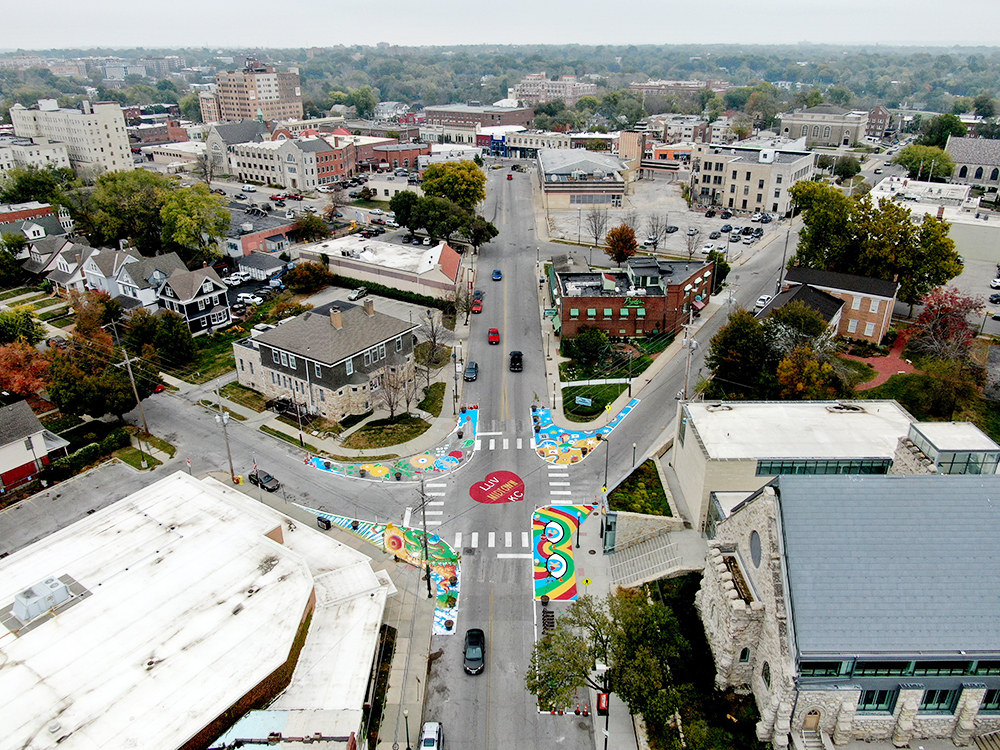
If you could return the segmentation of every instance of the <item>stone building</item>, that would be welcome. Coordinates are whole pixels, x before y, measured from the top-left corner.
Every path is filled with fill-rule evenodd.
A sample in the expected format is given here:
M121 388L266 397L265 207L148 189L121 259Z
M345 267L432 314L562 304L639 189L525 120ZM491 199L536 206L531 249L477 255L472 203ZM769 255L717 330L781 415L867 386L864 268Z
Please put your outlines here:
M268 399L284 398L293 401L307 413L336 421L379 408L382 398L379 392L384 389L397 389L414 385L413 331L419 326L375 311L373 299L367 298L362 306L341 302L325 305L291 319L256 336L233 343L239 383L261 393Z
M717 667L716 685L750 690L759 709L758 738L776 747L844 745L852 741L890 741L899 748L921 739L950 739L958 746L970 745L974 737L1000 730L1000 624L990 592L1000 584L1000 559L995 542L1000 523L992 502L1000 488L998 476L892 476L782 475L733 509L710 544L702 586L696 600Z
M807 147L824 146L855 146L864 135L868 124L868 112L853 112L827 103L816 106L787 113L780 114L780 135L790 138L807 138Z
M945 149L955 165L951 180L958 183L982 186L996 187L1000 186L1000 140L949 136Z
M508 98L517 100L526 105L534 106L561 99L567 107L574 107L582 96L597 96L597 84L590 82L579 81L575 75L564 75L555 80L549 80L544 72L526 75L522 80L513 87L508 89Z

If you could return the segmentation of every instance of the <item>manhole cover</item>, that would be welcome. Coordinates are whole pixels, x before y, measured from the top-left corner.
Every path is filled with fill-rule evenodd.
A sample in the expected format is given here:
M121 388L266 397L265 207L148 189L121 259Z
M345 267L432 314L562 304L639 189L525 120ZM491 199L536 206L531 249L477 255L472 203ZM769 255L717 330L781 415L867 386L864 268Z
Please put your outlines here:
M596 550L591 549L590 551L589 549L589 554L592 555L596 554Z
M472 555L476 554L476 548L468 547L464 549L464 553L462 554L468 555Z

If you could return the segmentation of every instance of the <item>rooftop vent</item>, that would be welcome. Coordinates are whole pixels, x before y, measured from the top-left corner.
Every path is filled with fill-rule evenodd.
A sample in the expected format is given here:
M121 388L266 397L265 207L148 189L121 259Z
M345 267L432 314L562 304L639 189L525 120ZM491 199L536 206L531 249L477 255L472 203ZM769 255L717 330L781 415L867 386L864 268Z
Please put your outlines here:
M866 413L865 409L860 406L852 404L836 403L838 404L827 406L827 411L834 413Z

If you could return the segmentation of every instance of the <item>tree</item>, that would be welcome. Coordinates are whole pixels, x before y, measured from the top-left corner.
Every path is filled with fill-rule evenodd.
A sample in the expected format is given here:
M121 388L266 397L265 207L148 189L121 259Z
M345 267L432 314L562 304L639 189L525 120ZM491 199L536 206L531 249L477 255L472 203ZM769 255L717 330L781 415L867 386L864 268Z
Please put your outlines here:
M654 248L658 245L665 231L666 225L664 216L656 213L652 213L646 217L646 226L647 236L653 239Z
M699 234L691 234L690 232L685 235L685 244L689 257L689 261L693 259L694 253L699 241Z
M820 400L836 398L840 391L840 382L831 364L819 361L808 347L801 347L794 350L779 363L777 369L777 377L780 388L780 398L790 400Z
M466 223L460 230L461 235L464 236L477 254L480 247L497 236L499 232L495 226L480 216L475 214L470 214Z
M88 338L108 324L115 322L121 317L122 309L120 302L111 298L108 293L96 290L81 293L74 291L70 291L70 304L74 311L76 323L73 332Z
M294 267L285 273L284 279L288 287L296 294L311 294L330 284L332 280L332 276L328 270L323 264L316 262L298 262Z
M155 345L160 326L160 318L144 307L138 307L127 314L122 321L124 330L123 343L126 349L133 354L139 355L147 345Z
M432 163L425 171L421 187L425 196L445 198L468 210L472 209L485 199L486 176L472 160Z
M0 346L17 342L23 343L33 346L37 344L44 338L45 329L34 317L32 308L28 306L19 306L11 309L0 311Z
M609 340L607 334L601 329L589 326L581 327L577 335L573 338L571 347L574 358L591 363L599 363L605 356L609 347Z
M197 123L202 121L201 109L199 99L197 93L193 93L181 98L178 104L183 118Z
M473 158L473 162L475 163L477 167L482 168L484 165L484 161L480 153L476 153Z
M923 308L914 325L904 330L908 349L915 355L938 360L963 363L970 361L972 344L976 335L976 329L969 321L970 316L977 318L983 316L983 303L980 298L968 296L951 287L942 287L932 291L922 300Z
M0 390L24 396L36 393L45 388L48 383L49 357L30 344L22 341L15 342L0 346Z
M306 213L299 216L296 221L294 227L297 238L300 242L310 242L329 237L331 233L325 222L318 216L314 214Z
M28 242L22 234L4 234L0 246L0 286L7 287L12 287L19 284L24 275L24 271L18 262L15 256Z
M537 697L539 708L544 711L554 710L571 705L578 687L585 684L594 667L587 641L566 628L557 626L537 641L532 651L525 679L526 690Z
M162 236L164 243L180 248L188 260L206 260L212 258L217 249L218 240L222 238L230 227L231 217L223 198L211 193L206 185L198 184L191 187L176 189L166 195L160 213L162 224Z
M205 182L207 186L217 177L216 163L211 154L207 151L197 155L191 171L199 179Z
M835 157L829 154L820 154L816 159L815 165L818 170L827 170L834 166L836 162Z
M336 183L327 195L327 202L322 210L323 214L327 221L332 222L339 217L340 209L349 203L348 197L342 183Z
M609 221L609 212L607 208L594 208L589 209L585 217L585 221L589 235L593 237L595 247L599 244L600 240L605 234Z
M834 174L843 180L849 180L861 171L861 166L859 161L856 157L850 156L841 156L837 161L834 170Z
M975 115L980 118L990 118L996 116L996 107L995 102L989 94L985 93L976 96L973 101L973 107Z
M893 162L907 168L909 179L921 179L929 181L944 181L951 177L954 171L954 164L949 154L941 148L914 144L904 147L895 158Z
M920 129L921 135L918 144L924 146L933 146L943 149L947 143L948 137L952 135L959 137L966 135L967 128L957 115L948 113L940 115L923 122Z
M416 218L414 214L414 209L419 200L419 196L415 192L409 191L401 191L393 195L389 202L390 210L394 213L396 220L401 226L406 226L412 233L421 226L416 222Z
M159 314L159 326L154 341L155 348L160 358L166 363L176 367L188 364L194 360L196 349L195 341L188 324L181 315L172 311L166 311Z
M717 294L722 288L731 268L727 261L723 250L712 250L708 255L708 260L714 263L714 267L712 279L712 294Z
M75 180L73 171L63 168L29 166L23 167L14 167L8 170L0 186L0 203L21 203L35 201L46 203L58 202L64 187Z
M852 102L854 98L853 92L845 86L841 84L837 84L828 88L825 95L826 100L833 104L843 108L850 108Z
M158 173L141 170L123 172L110 172L100 175L91 197L95 225L104 237L114 241L127 240L143 255L153 255L160 249L163 223L160 213L167 195L174 187L170 179Z
M707 393L713 397L749 399L767 397L762 381L762 375L766 372L770 351L762 327L751 312L741 309L733 313L727 324L720 329L711 340L705 363L713 375Z
M419 199L413 210L412 220L416 222L418 226L425 228L432 239L438 239L443 238L449 242L451 235L467 223L468 213L457 204L445 198L432 196L426 196Z
M393 419L405 397L408 383L407 370L403 367L394 367L390 366L383 371L380 377L380 386L378 392L378 400L389 412L389 418Z
M375 108L379 101L375 93L370 86L364 86L349 93L348 98L348 103L356 108L358 117L363 119L370 118L374 113Z
M625 223L610 230L607 234L605 252L610 260L620 265L637 252L637 244L634 230Z

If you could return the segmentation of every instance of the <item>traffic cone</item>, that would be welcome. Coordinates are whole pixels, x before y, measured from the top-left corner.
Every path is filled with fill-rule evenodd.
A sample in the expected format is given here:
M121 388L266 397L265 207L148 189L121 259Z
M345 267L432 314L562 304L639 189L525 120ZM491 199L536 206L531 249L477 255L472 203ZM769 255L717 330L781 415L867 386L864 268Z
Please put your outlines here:
M585 704L584 707L583 712L583 716L589 716L589 704Z
M576 704L575 713L576 715L580 715L580 707L578 703Z

